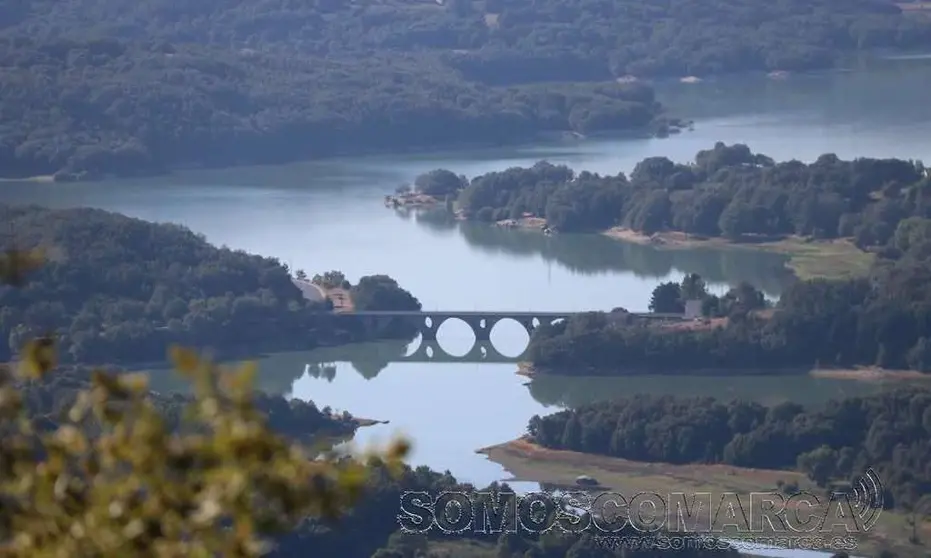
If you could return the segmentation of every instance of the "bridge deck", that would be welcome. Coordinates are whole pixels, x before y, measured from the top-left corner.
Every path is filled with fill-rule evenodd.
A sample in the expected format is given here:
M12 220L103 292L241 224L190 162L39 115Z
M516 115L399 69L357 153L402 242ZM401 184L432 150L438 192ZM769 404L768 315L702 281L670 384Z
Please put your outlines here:
M434 311L424 310L422 311L370 311L348 312L341 314L346 316L369 317L387 316L394 317L428 317L432 316L469 317L481 318L485 317L536 318L563 318L582 313L577 311L496 311L460 311L438 310ZM639 317L650 318L680 319L684 318L684 314L666 313L633 313L629 314Z

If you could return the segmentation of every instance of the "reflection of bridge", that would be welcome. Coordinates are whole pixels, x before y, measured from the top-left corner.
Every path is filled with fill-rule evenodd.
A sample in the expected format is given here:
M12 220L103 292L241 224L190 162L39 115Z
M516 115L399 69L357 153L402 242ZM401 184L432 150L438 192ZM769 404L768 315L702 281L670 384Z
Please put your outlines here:
M470 327L477 341L488 341L495 325L505 320L512 320L521 325L529 335L542 324L546 323L550 324L570 317L577 312L537 312L451 311L364 311L339 314L346 319L360 320L366 328L376 334L387 329L393 324L402 324L415 327L424 341L435 341L439 329L445 322L455 319L463 322ZM654 320L672 320L676 321L684 319L683 314L641 313L630 313L625 315Z
M466 355L458 356L454 355L445 350L436 340L430 341L422 340L417 349L409 355L399 355L395 361L400 362L462 363L517 363L524 359L526 349L519 355L511 357L500 353L490 340L476 342Z

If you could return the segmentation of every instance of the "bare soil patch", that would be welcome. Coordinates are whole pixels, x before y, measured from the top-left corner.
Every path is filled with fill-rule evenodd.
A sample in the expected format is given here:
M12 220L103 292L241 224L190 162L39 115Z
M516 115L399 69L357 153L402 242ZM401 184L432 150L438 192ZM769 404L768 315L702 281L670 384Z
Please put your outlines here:
M433 207L440 203L440 200L433 196L414 192L406 193L385 196L384 202L387 207L402 208L428 208Z
M547 225L546 219L532 216L525 216L519 219L507 219L496 222L496 226L504 228L511 228L535 230L543 230Z
M333 303L334 312L341 313L354 311L354 306L349 291L342 288L332 288L325 290L327 296Z

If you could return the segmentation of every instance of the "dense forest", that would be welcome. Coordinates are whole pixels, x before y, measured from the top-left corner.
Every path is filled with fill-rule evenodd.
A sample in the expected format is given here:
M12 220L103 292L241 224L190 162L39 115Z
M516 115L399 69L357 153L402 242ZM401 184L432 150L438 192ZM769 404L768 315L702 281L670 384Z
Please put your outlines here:
M660 326L647 324L623 312L579 314L563 322L541 326L532 334L528 357L539 371L566 374L625 374L637 371L694 372L709 368L749 373L779 368L846 367L860 365L931 372L931 278L928 258L931 254L931 220L913 217L900 222L869 276L851 279L797 281L788 288L770 311L761 293L748 284L740 285L721 297L706 294L700 278L690 276L680 285L666 283L656 287L650 305L656 311L680 311L683 299L700 299L705 316L716 320Z
M347 413L337 415L326 409L320 410L314 402L306 402L296 398L288 399L280 395L273 395L257 392L253 399L257 407L267 418L272 428L281 433L298 440L309 442L319 441L324 437L343 439L352 435L358 426L357 421ZM83 366L67 366L57 371L42 381L23 384L21 393L30 415L38 419L39 425L49 427L57 423L62 415L72 408L80 392L88 388L91 369ZM182 424L184 410L191 401L191 396L175 393L158 393L152 392L149 398L174 429ZM108 367L107 372L120 371L116 368Z
M889 241L900 221L909 217L931 217L931 173L918 161L861 158L848 162L826 153L810 164L794 161L776 163L766 155L753 153L747 145L718 143L711 149L699 151L691 164L675 163L665 157L650 157L639 162L629 176L602 176L587 172L576 173L567 167L541 162L529 168L514 168L485 174L464 182L456 197L463 217L480 221L516 220L527 214L545 218L552 229L570 232L602 231L618 225L646 235L666 230L679 231L701 237L726 237L734 240L795 235L818 239L853 237L861 248L880 246Z
M64 361L84 363L131 363L162 361L170 344L180 343L247 357L265 350L303 349L368 339L360 325L334 317L325 306L307 301L293 281L287 268L275 259L210 245L203 237L177 225L151 223L99 210L85 209L58 210L0 205L0 221L12 231L2 244L3 249L43 247L46 261L21 288L0 285L0 359L8 360L30 337L50 332L58 336ZM353 296L371 310L419 310L420 302L387 276L371 276L353 287ZM386 331L387 335L413 336L410 331Z
M820 486L827 487L834 481L850 481L871 467L878 473L886 490L883 503L886 507L913 508L923 496L931 493L931 390L915 388L905 388L870 396L831 401L821 410L807 410L795 403L786 403L770 408L744 401L720 401L709 398L688 398L640 396L589 405L543 417L536 416L531 419L528 429L536 442L548 447L609 455L639 461L678 463L725 463L741 467L801 470Z
M389 0L377 3L216 0L184 6L169 0L147 0L131 4L115 0L1 0L0 14L0 174L10 177L55 174L60 179L159 172L176 166L274 162L352 151L419 147L466 142L494 143L523 138L543 131L645 129L661 112L648 85L617 83L620 76L655 78L776 70L801 71L837 67L859 51L926 49L931 43L931 21L883 0L801 0L717 2L699 5L683 0L646 4L632 0L588 0L570 4L549 0Z

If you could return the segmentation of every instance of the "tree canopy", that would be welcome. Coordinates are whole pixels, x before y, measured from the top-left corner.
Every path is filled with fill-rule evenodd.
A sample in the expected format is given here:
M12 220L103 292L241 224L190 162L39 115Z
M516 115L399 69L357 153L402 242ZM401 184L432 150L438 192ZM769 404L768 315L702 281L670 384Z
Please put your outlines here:
M550 226L561 231L601 231L618 225L648 235L662 231L678 231L699 236L739 239L797 235L825 239L853 237L861 248L887 244L902 218L931 216L931 176L921 162L903 160L860 158L848 162L826 153L810 164L798 161L776 162L742 144L726 145L720 142L710 149L697 152L692 163L676 163L664 157L651 157L640 161L629 175L603 176L542 161L529 168L511 168L474 177L458 196L459 207L466 218L482 221L517 219L526 213L545 218ZM922 236L923 232L913 227L901 235L906 244L910 235Z
M29 280L22 287L0 286L0 358L7 359L16 354L26 341L37 335L53 334L58 337L64 362L105 364L161 361L172 343L211 348L226 356L248 356L264 350L309 349L338 340L368 340L364 329L330 315L325 306L305 299L284 265L275 259L210 245L203 237L177 225L151 223L100 210L84 209L51 210L42 208L0 205L0 221L8 224L15 233L4 248L45 249L47 262L28 276ZM394 303L399 296L408 306L417 300L384 275L362 280L361 294Z
M753 402L681 397L643 395L587 405L530 420L528 430L536 442L549 447L608 455L639 461L678 463L724 463L744 467L768 469L800 469L819 485L827 488L829 481L850 481L872 467L882 479L885 490L884 506L909 509L931 490L931 477L926 466L931 453L931 391L924 388L901 388L870 396L832 400L822 409L807 409L791 402L769 408Z
M340 153L472 142L491 144L525 138L542 131L645 129L660 113L649 86L617 83L617 78L630 75L647 78L779 70L800 71L837 67L858 53L879 49L901 51L931 47L931 20L907 14L891 2L866 0L745 0L696 4L687 0L645 4L636 0L586 0L569 4L554 0L451 0L444 2L395 0L373 3L318 1L295 3L282 0L215 0L203 5L181 5L171 0L144 0L130 5L118 0L6 0L0 4L0 167L4 176L56 175L61 179L160 172L178 166L268 163Z

